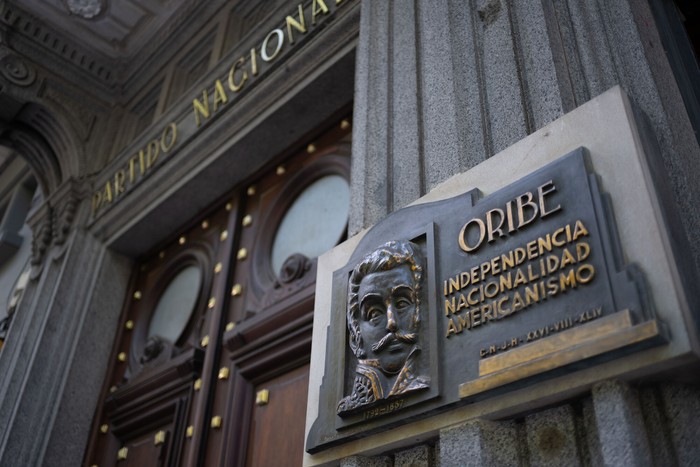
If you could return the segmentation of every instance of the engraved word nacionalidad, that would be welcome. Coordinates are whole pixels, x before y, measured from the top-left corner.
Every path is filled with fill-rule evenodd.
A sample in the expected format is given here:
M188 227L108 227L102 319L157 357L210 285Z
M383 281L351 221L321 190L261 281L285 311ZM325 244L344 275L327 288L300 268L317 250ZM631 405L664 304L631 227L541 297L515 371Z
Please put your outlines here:
M586 261L591 253L590 244L584 239L590 235L581 219L574 223L560 227L526 244L494 257L467 271L462 272L444 281L443 286L445 316L449 317L445 337L460 333L465 329L470 330L485 324L505 318L532 305L556 296L567 290L590 283L595 275L595 267ZM522 290L514 290L522 286Z

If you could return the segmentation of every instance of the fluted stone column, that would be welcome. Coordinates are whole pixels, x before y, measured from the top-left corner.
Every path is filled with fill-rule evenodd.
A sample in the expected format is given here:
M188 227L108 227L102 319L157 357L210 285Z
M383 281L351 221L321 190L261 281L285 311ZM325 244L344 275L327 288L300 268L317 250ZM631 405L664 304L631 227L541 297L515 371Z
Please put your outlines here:
M385 215L408 204L457 172L465 171L615 85L621 85L649 119L654 139L658 141L674 199L683 215L683 228L691 241L696 269L700 262L700 215L695 207L700 204L700 185L692 182L700 175L700 150L670 68L646 0L581 1L543 0L524 2L509 0L468 0L381 2L366 0L361 5L360 37L357 50L353 138L352 191L361 202L353 203L350 219L350 235L374 224Z
M354 110L352 188L354 192L363 194L363 203L353 203L350 224L351 234L376 222L388 213L418 198L438 182L459 171L465 145L459 142L456 90L450 59L452 55L449 32L449 9L445 2L380 2L364 1L361 8L360 40L358 44Z

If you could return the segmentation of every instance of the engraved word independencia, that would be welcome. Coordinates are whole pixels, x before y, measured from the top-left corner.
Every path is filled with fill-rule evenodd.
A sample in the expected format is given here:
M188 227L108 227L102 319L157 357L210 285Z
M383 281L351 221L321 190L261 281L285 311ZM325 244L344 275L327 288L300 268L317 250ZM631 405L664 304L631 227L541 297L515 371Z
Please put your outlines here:
M552 299L567 291L588 284L594 279L596 272L595 267L588 260L591 254L588 229L582 220L578 219L552 229L532 240L495 255L489 259L444 280L442 286L444 301L443 310L447 321L445 333L446 338L511 316L535 304ZM557 192L554 183L549 181L531 192L527 192L506 203L505 210L498 208L487 211L483 220L477 217L466 223L460 233L458 241L462 250L469 253L480 247L484 241L491 243L516 231L541 218L562 210L562 205L546 206L546 198ZM478 228L478 239L469 246L466 233L472 224Z

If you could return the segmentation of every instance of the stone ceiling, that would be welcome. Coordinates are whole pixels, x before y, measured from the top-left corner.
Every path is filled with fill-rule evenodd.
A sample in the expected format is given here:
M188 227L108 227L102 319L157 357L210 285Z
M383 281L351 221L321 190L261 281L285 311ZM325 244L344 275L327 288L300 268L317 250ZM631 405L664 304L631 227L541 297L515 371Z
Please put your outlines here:
M103 99L111 99L122 95L122 89L138 90L149 78L149 73L157 72L204 25L226 5L236 4L239 0L0 0L0 61L18 61L11 53L8 57L8 47L19 55L36 60L49 73L67 77L78 86L88 87ZM0 72L9 65L0 65ZM0 115L3 109L0 101Z
M11 2L50 26L58 32L109 59L116 59L132 57L164 27L171 26L172 21L183 16L183 10L189 10L198 2L191 0L23 0Z

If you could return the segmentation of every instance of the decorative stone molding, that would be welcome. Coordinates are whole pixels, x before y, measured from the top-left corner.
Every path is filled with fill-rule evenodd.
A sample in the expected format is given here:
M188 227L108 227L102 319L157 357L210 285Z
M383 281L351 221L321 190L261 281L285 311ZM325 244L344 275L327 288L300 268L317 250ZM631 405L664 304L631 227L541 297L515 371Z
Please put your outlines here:
M35 69L25 61L22 57L10 52L7 48L3 47L0 51L0 74L10 82L16 85L24 87L29 86L35 82L37 74Z
M27 221L33 233L32 238L32 252L30 262L32 269L30 277L35 280L40 274L48 252L53 248L52 257L56 261L63 256L67 247L67 241L71 231L75 226L75 222L79 212L80 203L85 196L85 191L80 180L71 179L60 187L53 196L30 214Z
M56 247L53 257L55 261L62 256L66 248L66 241L74 225L77 215L80 202L84 197L84 190L80 180L70 179L60 187L50 201L52 207L51 230L51 235L52 245Z
M78 16L84 19L93 20L106 10L107 3L106 0L65 0L66 7L70 13Z
M296 293L312 284L316 276L316 262L311 260L305 256L297 253L292 255L286 259L282 266L278 279L274 281L271 288L264 293L260 305L260 309L264 309Z
M44 260L47 252L50 246L52 237L51 233L52 227L52 209L48 203L44 201L44 204L32 213L28 219L28 223L32 231L31 260L30 259L31 269L30 277L33 281L38 278L43 268Z
M87 49L63 37L28 13L14 5L3 2L0 6L0 30L8 30L17 34L12 43L12 47L19 52L23 52L18 45L16 38L25 39L50 52L53 56L61 58L103 84L109 86L113 84L116 75L114 64L90 53ZM80 4L85 3L85 0L79 1L71 0L71 3Z
M77 206L77 199L71 198L64 204L54 210L53 217L53 226L52 235L54 244L60 246L64 244L74 219Z

